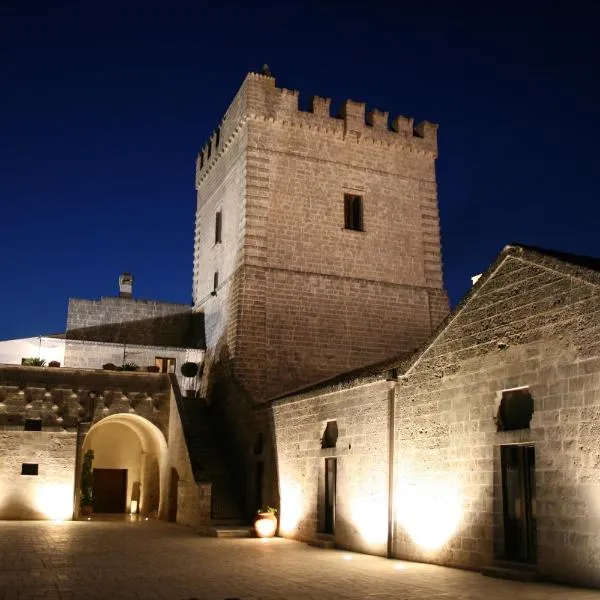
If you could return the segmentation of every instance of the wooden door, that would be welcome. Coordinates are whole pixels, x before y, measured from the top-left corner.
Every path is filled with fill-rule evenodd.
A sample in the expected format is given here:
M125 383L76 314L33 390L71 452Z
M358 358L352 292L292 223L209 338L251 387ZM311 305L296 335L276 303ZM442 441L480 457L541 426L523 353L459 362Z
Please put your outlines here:
M101 469L95 468L93 472L94 478L93 488L94 506L94 511L98 513L125 513L126 505L127 479L127 469Z

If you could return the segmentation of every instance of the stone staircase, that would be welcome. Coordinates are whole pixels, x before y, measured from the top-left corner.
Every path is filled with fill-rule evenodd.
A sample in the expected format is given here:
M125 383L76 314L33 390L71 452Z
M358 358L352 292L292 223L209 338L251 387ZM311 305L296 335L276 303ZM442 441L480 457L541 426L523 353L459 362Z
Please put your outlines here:
M244 517L235 493L234 481L220 450L214 420L210 410L201 399L183 397L175 376L171 374L170 378L183 428L195 482L211 482L211 526L202 528L198 533L219 537L249 537L252 532L251 526Z
M495 560L493 564L483 568L481 572L485 576L512 580L528 582L540 581L541 577L537 572L536 565L532 564L502 560Z

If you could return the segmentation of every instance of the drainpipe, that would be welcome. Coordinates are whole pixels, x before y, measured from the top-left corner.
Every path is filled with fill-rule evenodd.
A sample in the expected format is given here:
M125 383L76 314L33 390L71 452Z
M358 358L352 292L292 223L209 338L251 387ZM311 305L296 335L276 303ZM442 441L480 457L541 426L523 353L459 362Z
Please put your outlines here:
M394 451L395 443L395 393L398 380L398 376L397 369L390 370L386 379L388 383L388 513L387 558L394 558L394 465L395 455Z

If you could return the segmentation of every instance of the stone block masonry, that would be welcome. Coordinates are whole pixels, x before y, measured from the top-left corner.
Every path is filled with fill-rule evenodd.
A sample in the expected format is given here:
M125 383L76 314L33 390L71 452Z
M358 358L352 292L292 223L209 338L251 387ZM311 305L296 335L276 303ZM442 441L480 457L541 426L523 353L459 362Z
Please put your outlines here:
M385 527L390 489L392 493L392 555L398 558L476 569L492 566L503 560L524 560L543 578L600 586L600 464L597 432L600 415L600 273L579 269L534 253L508 247L446 323L411 360L397 365L401 376L393 388L384 370L362 378L341 378L273 402L283 533L297 539L310 539L323 531L323 461L330 456L338 459L336 513L333 539L338 546L380 554L385 554ZM504 391L525 390L533 399L533 415L529 426L507 431L499 425L499 408ZM505 448L528 450L531 460L528 475L530 499L507 497L517 489L516 471L504 472L502 454ZM504 528L531 510L528 545L515 548L515 535ZM321 439L327 420L337 420L339 435L335 449L321 449ZM393 488L387 478L389 461L390 389L393 396Z
M112 297L104 297L99 300L69 299L66 338L74 340L83 340L157 346L188 347L196 348L203 347L204 342L199 321L200 315L193 320L190 306L179 304Z
M443 285L435 170L437 151L436 126L427 122L414 127L411 119L397 117L389 128L387 112L367 111L362 103L346 101L338 118L330 115L330 100L316 97L309 112L298 110L298 92L277 88L272 77L249 74L211 139L198 156L196 179L198 198L194 271L194 307L206 314L208 354L218 355L224 345L240 384L256 402L327 376L417 348L447 313L448 305ZM345 228L345 193L361 197L361 222L357 230ZM221 240L215 240L216 212L223 223ZM218 273L219 287L213 291L214 273Z

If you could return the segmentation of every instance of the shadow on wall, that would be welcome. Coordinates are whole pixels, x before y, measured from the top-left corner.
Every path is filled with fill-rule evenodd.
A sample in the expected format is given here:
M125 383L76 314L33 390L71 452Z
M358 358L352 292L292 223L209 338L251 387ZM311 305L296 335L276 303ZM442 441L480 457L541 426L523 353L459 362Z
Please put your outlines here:
M188 312L169 315L115 323L109 323L100 325L66 330L66 340L92 341L127 344L180 347L199 348L204 348L204 314Z
M273 417L270 405L266 403L256 403L234 372L234 365L227 343L218 343L216 352L206 359L205 377L206 401L220 445L219 449L231 473L236 499L244 516L248 519L253 518L259 509L268 506L279 507L279 495L277 477L277 467Z

